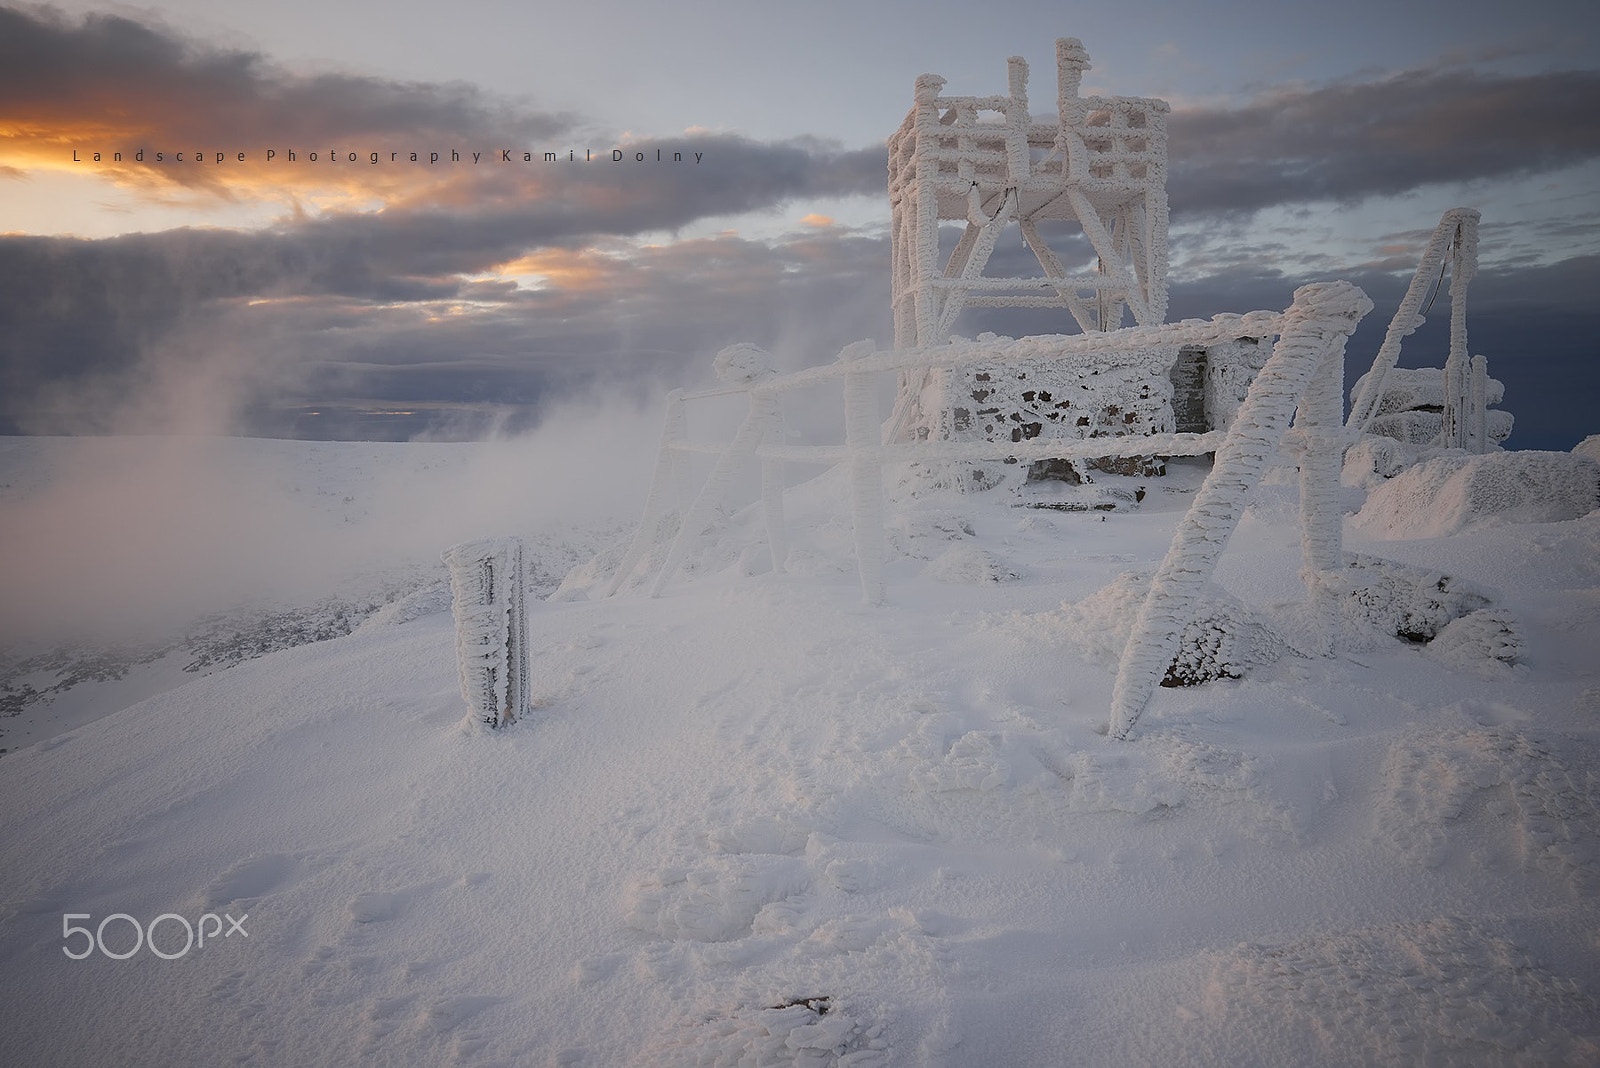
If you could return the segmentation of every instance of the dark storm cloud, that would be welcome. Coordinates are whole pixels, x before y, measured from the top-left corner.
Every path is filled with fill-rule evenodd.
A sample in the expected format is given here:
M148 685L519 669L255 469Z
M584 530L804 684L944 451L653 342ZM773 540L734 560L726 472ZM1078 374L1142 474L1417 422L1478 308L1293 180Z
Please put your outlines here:
M618 150L627 158L615 163L608 148L595 163L485 163L460 174L460 180L384 212L330 216L297 229L303 241L340 250L345 257L387 265L399 262L428 273L480 270L524 248L586 240L601 235L634 236L645 232L678 230L702 218L769 209L793 199L879 193L883 185L885 151L877 148L847 151L820 141L765 143L734 135L702 135L691 138L635 141ZM684 153L684 162L670 163L673 152ZM653 161L658 149L669 162ZM635 154L646 155L647 163L634 162Z
M585 256L585 268L595 275L585 286L518 291L505 302L467 316L426 316L416 309L368 307L325 373L333 377L354 366L343 388L390 400L448 399L454 401L493 399L478 391L482 382L521 383L498 398L531 404L550 386L598 380L646 385L657 380L705 377L715 350L736 340L749 340L789 355L800 364L829 360L846 342L871 334L886 335L888 293L879 261L885 246L875 239L805 235L772 244L725 235L610 256Z
M584 286L518 292L507 302L460 317L423 315L416 309L366 306L354 313L362 320L289 390L276 394L276 408L258 407L248 415L254 432L383 436L393 428L459 437L482 434L496 418L502 428L522 429L563 398L599 388L636 399L656 387L710 380L711 355L732 341L749 340L773 350L783 366L796 367L829 360L847 343L864 336L888 337L887 280L879 262L886 249L881 240L810 234L773 244L725 235L610 256L585 256L585 268L594 275ZM420 425L387 418L327 419L330 397L339 409L368 408L432 409ZM316 404L325 414L316 420L296 419L295 410ZM298 314L293 304L280 314Z
M216 305L248 298L333 297L387 304L414 304L458 298L495 303L504 295L460 276L486 272L527 252L682 228L704 217L768 208L801 196L848 195L878 181L883 166L881 150L845 151L817 142L764 144L730 134L698 139L702 163L613 162L609 157L593 164L500 164L502 170L461 171L462 179L383 212L325 215L255 232L185 229L96 240L0 236L0 429L28 428L41 392L65 388L89 373L112 381L132 371L171 330L198 318L242 314ZM329 324L306 323L302 337L283 339L290 349L327 350ZM654 161L657 141L628 145ZM663 148L667 160L682 144Z
M315 143L350 137L542 138L559 134L573 126L573 117L518 109L467 84L403 83L339 73L299 76L279 69L257 52L214 48L185 38L165 28L110 14L91 14L76 25L48 7L23 10L0 8L0 115L9 120L72 130L83 127L157 135L172 147L229 147L241 141Z
M124 153L114 172L137 182L198 184L226 197L231 183L259 192L263 182L293 189L320 184L378 195L391 205L463 207L488 201L514 202L523 210L554 187L559 195L543 214L565 216L558 232L623 232L677 226L707 213L731 213L766 206L784 197L876 193L883 188L886 155L881 147L851 152L814 137L767 144L725 133L618 143L572 115L542 112L464 84L407 83L340 73L301 75L280 69L256 52L220 49L120 16L92 14L76 25L46 7L29 11L0 8L0 139L17 159L67 160L74 149ZM568 195L573 184L542 159L547 151L563 157L573 148L578 160L591 153L598 162L583 169L587 197ZM227 165L155 164L154 151L222 152ZM437 166L425 162L435 149L445 158ZM149 150L137 165L130 157L140 146ZM409 153L420 150L422 165L408 164ZM667 166L655 166L656 149L662 149ZM317 166L306 160L312 150L322 153ZM611 159L620 146L624 161Z
M9 432L109 430L116 399L139 387L181 345L181 358L229 360L243 388L213 398L218 403L260 410L264 404L331 403L344 398L400 402L533 404L593 381L634 381L634 388L692 371L692 362L737 339L779 348L803 334L821 345L804 362L830 357L844 342L872 333L886 338L887 284L882 241L822 233L770 244L726 236L639 250L623 243L611 254L552 251L558 270L568 258L590 276L583 282L524 291L502 282L471 282L446 272L476 270L527 246L525 234L483 247L425 248L431 228L421 226L410 241L352 241L346 229L322 235L294 232L177 231L99 241L0 237L0 427Z
M1243 107L1179 108L1170 116L1170 194L1174 213L1248 212L1275 205L1329 199L1351 202L1369 196L1401 193L1430 183L1457 182L1543 171L1578 163L1600 156L1600 115L1592 104L1600 98L1600 72L1574 70L1505 78L1455 68L1404 72L1381 80L1312 87L1289 86L1268 90Z

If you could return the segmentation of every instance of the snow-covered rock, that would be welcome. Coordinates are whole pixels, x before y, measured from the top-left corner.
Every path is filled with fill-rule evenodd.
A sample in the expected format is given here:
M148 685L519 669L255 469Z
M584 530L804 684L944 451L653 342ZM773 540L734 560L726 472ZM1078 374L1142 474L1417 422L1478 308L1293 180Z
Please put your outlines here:
M1517 451L1479 455L1445 454L1408 469L1372 490L1353 523L1370 537L1391 539L1441 537L1493 522L1554 522L1582 517L1600 504L1600 465L1584 456L1557 452Z
M1443 376L1439 368L1396 368L1390 370L1384 380L1384 391L1377 410L1378 416L1413 410L1442 410L1444 403ZM1504 398L1504 384L1497 379L1487 378L1485 400L1486 404L1500 404ZM1350 390L1351 401L1360 396L1373 372L1369 371L1359 377Z
M1384 390L1368 431L1410 444L1424 445L1434 441L1442 428L1445 403L1443 373L1437 368L1391 368L1384 379ZM1490 443L1500 444L1510 437L1514 423L1512 413L1492 408L1485 413L1485 429ZM1502 403L1504 396L1504 384L1497 379L1486 378L1485 405ZM1358 379L1349 392L1352 401L1361 396L1373 372L1369 371Z
M1162 686L1191 686L1222 678L1242 678L1252 666L1274 662L1287 652L1290 646L1269 625L1244 604L1215 585L1207 586L1195 618L1183 628L1174 657L1161 679ZM1125 572L1109 585L1077 603L1062 605L1062 620L1079 645L1113 662L1120 658L1150 587L1151 573L1147 571Z
M1430 642L1450 623L1491 604L1489 592L1469 582L1428 568L1420 568L1362 554L1346 554L1347 569L1329 578L1341 596L1340 605L1348 622L1412 641Z
M1521 628L1515 617L1500 608L1485 608L1473 611L1446 624L1428 645L1426 651L1430 658L1448 667L1490 679L1505 678L1506 669L1518 661L1524 646Z
M1397 474L1412 462L1411 452L1402 441L1387 435L1370 434L1363 437L1346 451L1341 479L1344 485L1365 488L1376 486Z

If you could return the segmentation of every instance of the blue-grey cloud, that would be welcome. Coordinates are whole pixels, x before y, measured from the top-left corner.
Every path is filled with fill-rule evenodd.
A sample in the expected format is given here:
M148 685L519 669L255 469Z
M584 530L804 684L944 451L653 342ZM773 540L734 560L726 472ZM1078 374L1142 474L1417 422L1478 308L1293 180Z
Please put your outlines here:
M1592 103L1600 97L1600 72L1580 70L1517 76L1500 76L1453 68L1410 71L1388 77L1320 86L1287 86L1267 90L1242 106L1178 108L1170 117L1170 197L1177 214L1248 212L1275 205L1321 200L1354 201L1377 195L1394 195L1433 183L1460 182L1544 171L1579 163L1600 156L1600 117Z

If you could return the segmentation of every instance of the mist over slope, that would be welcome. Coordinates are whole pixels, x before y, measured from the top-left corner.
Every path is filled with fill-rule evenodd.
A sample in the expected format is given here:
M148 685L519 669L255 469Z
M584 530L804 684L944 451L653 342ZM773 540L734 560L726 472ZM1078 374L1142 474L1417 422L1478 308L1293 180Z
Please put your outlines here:
M614 531L635 508L646 473L637 457L655 444L655 418L624 402L569 406L527 436L476 443L299 442L215 436L80 437L76 438L0 437L0 656L0 750L31 743L218 667L276 649L344 634L384 604L446 579L438 555L443 547L487 530L525 534L543 548L532 581L551 590L603 531Z

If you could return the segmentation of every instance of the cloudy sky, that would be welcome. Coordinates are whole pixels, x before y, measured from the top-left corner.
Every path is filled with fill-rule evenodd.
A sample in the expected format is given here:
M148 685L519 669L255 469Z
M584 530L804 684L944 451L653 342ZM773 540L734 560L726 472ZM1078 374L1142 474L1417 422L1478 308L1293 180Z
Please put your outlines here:
M956 93L1003 92L1007 55L1030 60L1036 111L1053 100L1053 38L1079 36L1094 59L1086 90L1170 100L1173 318L1285 306L1300 283L1344 276L1365 287L1379 305L1349 350L1353 368L1367 363L1443 210L1466 204L1484 212L1482 270L1472 288L1471 346L1506 384L1519 447L1566 447L1600 428L1600 116L1600 15L1591 0L1352 2L1336 5L1126 3L1082 9L1047 1L823 3L467 0L447 5L171 0L153 5L0 6L0 433L167 431L341 437L465 436L530 425L568 396L636 395L708 378L710 354L737 339L765 345L790 367L825 361L857 337L891 338L883 140L903 118L918 73L942 73ZM1067 318L1006 321L991 314L961 321L958 332L1069 329ZM1438 363L1443 301L1404 362Z

